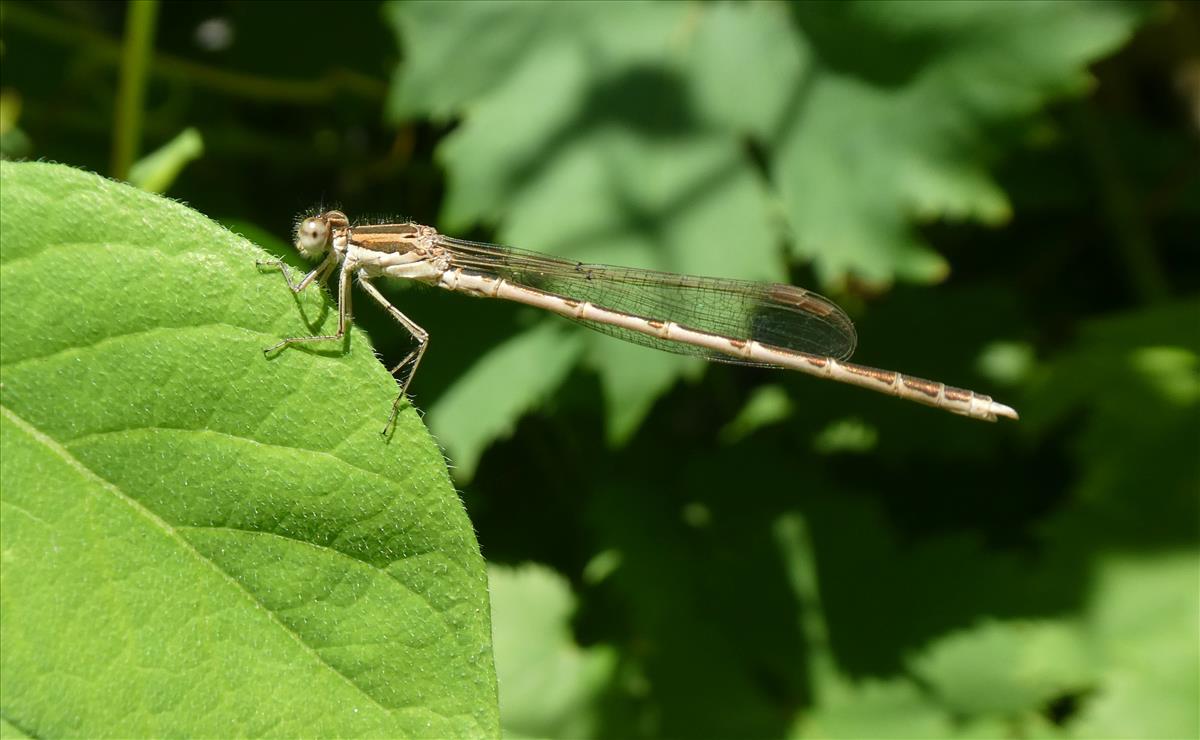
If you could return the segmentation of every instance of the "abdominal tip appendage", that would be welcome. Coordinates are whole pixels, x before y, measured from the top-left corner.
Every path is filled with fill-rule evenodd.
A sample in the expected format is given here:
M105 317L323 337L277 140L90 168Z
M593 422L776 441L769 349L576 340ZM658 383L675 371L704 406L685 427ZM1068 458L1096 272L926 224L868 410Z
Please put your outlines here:
M1016 410L1006 405L992 401L992 409L991 409L996 416L1001 416L1015 420L1019 420L1019 415Z

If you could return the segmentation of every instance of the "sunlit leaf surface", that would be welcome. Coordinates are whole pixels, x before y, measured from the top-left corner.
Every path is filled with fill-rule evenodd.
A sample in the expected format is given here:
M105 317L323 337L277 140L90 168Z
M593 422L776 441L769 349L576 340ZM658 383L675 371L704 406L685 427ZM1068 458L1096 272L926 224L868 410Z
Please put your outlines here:
M283 336L311 333L302 317L328 328L335 312L316 289L294 301L279 276L255 268L264 253L189 208L61 165L5 163L0 171L0 277L3 525L2 670L4 719L29 735L331 735L436 736L492 734L498 725L484 569L472 532L437 449L413 412L405 411L390 442L378 435L396 387L357 331L343 348L286 351L268 360L261 349Z

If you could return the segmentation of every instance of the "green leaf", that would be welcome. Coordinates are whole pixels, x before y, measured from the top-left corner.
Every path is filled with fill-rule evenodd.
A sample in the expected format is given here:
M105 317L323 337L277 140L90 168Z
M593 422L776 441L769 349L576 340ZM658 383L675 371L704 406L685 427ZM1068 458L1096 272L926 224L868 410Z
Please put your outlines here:
M913 662L913 671L926 682L952 711L965 715L1017 715L1036 712L1060 695L1084 690L1096 676L1078 625L1051 621L989 622L973 629L947 635L925 650Z
M581 348L580 335L559 322L546 322L508 340L484 355L464 378L457 382L431 409L430 418L435 436L444 441L453 463L456 478L464 482L470 480L487 443L512 434L514 421L531 408L536 408L540 401L561 382Z
M794 405L783 388L777 384L759 387L745 403L740 413L723 428L720 433L722 440L728 444L737 443L760 429L783 421L794 414Z
M955 737L949 718L912 683L901 678L889 681L866 681L858 685L841 687L834 695L823 701L817 710L804 715L790 735L797 738L942 738Z
M281 338L329 329L336 312L316 289L294 299L279 276L255 268L262 252L192 210L151 194L59 165L1 163L0 168L0 276L3 541L2 659L4 718L32 735L329 735L436 736L496 734L498 715L483 562L438 450L412 411L406 409L389 444L378 435L396 386L356 329L343 347L296 348L266 359L261 350Z
M845 418L833 422L820 431L813 441L813 449L821 454L849 453L862 454L869 453L876 448L879 436L877 429L859 419L853 418Z
M1200 736L1200 707L1195 698L1200 695L1200 589L1200 554L1193 550L1150 557L1114 557L1101 564L1096 577L1097 585L1089 609L1089 634L1094 652L1105 667L1104 680L1086 702L1071 730L1079 738L1176 738Z
M1094 320L1081 326L1077 342L1044 366L1028 400L1028 427L1040 438L1057 437L1065 424L1079 422L1079 430L1071 438L1071 453L1078 458L1078 497L1090 508L1062 517L1056 526L1080 542L1111 536L1124 544L1139 544L1158 548L1170 543L1195 543L1200 504L1196 494L1200 471L1195 441L1200 439L1200 313L1199 301L1189 300Z
M562 737L586 737L593 734L597 699L611 680L616 664L616 654L604 646L582 648L574 640L570 627L575 600L565 579L543 566L528 564L516 568L494 565L489 566L497 670L501 687L501 722L507 736Z
M660 43L687 21L692 9L684 4L626 6L588 3L551 6L523 3L506 6L503 16L487 5L392 4L387 11L403 37L411 42L391 108L394 117L430 110L436 114L474 110L440 149L452 177L442 221L450 232L478 221L502 221L502 241L587 261L602 261L689 273L778 280L784 276L762 182L734 136L708 131L688 119L681 57ZM585 336L588 362L600 375L610 413L609 439L627 440L654 401L696 362L638 349L634 356L605 336ZM481 26L488 28L482 57L463 58L461 50ZM730 251L717 234L736 234L736 249ZM684 125L682 135L665 136L674 122ZM492 377L490 384L502 388L502 378ZM451 64L458 74L447 74L445 64ZM624 89L640 91L631 99Z
M20 730L7 721L0 719L0 737L4 740L12 740L29 738L30 736Z
M790 74L785 86L802 88L792 119L781 125L778 141L776 179L798 256L812 258L825 281L841 280L849 272L879 283L896 276L916 282L944 279L948 266L913 229L913 220L976 219L995 225L1010 217L1009 201L986 167L999 153L993 139L998 125L1030 114L1052 97L1083 92L1087 84L1086 65L1124 43L1145 13L1145 8L1109 2L973 3L865 2L837 4L802 3L792 6L803 37L805 69ZM872 54L859 53L869 44Z
M607 424L606 437L612 445L621 445L630 439L651 409L655 400L673 386L680 376L695 375L697 370L703 368L703 362L697 358L660 352L605 336L595 336L588 333L583 336L588 345L587 364L598 373L604 392Z
M185 166L203 154L203 141L199 131L189 127L157 150L147 155L132 165L129 172L129 182L145 190L160 193L167 191Z
M441 224L451 234L481 223L496 226L499 241L577 259L732 278L786 281L785 244L793 256L812 263L825 283L842 284L851 274L874 281L942 279L949 268L916 231L915 221L973 218L996 224L1009 216L1008 200L987 169L999 153L998 126L1022 120L1051 98L1084 89L1086 65L1126 40L1145 11L1111 3L1023 3L1013 8L987 3L737 4L639 3L407 3L390 3L385 10L405 48L387 108L394 122L420 115L462 119L437 149L449 177ZM627 441L657 397L697 366L665 355L623 353L599 337L587 337L587 357L605 388L610 442ZM472 384L502 387L503 377L472 374ZM489 440L476 435L469 441L445 437L448 446L477 447Z
M27 156L32 148L28 135L18 127L22 106L22 97L15 89L7 88L0 90L0 158L7 159L14 159Z

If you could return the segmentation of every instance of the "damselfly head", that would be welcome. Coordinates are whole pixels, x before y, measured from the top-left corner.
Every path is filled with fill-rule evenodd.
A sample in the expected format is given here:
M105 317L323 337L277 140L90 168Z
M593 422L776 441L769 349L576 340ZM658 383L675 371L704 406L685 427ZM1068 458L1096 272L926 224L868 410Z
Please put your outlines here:
M298 251L307 259L316 259L324 255L329 248L331 232L329 221L326 213L319 216L306 218L298 224L295 237L295 245Z
M329 250L339 232L346 232L349 227L349 221L343 212L336 210L329 210L318 215L305 218L297 224L295 235L295 245L298 251L307 259L317 259L323 257Z

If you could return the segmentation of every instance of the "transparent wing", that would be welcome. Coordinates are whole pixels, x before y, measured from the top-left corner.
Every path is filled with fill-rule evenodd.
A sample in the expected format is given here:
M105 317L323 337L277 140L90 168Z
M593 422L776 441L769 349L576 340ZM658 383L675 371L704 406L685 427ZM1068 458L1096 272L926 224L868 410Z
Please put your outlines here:
M773 347L842 359L848 358L854 351L857 339L853 323L840 307L816 293L788 285L703 277L568 261L533 252L439 236L439 244L449 251L455 267L490 275L559 296L650 319L672 321L690 329L732 338L754 340ZM577 320L591 329L637 344L675 353L700 355L711 360L753 365L766 364L742 360L714 351L592 321Z

